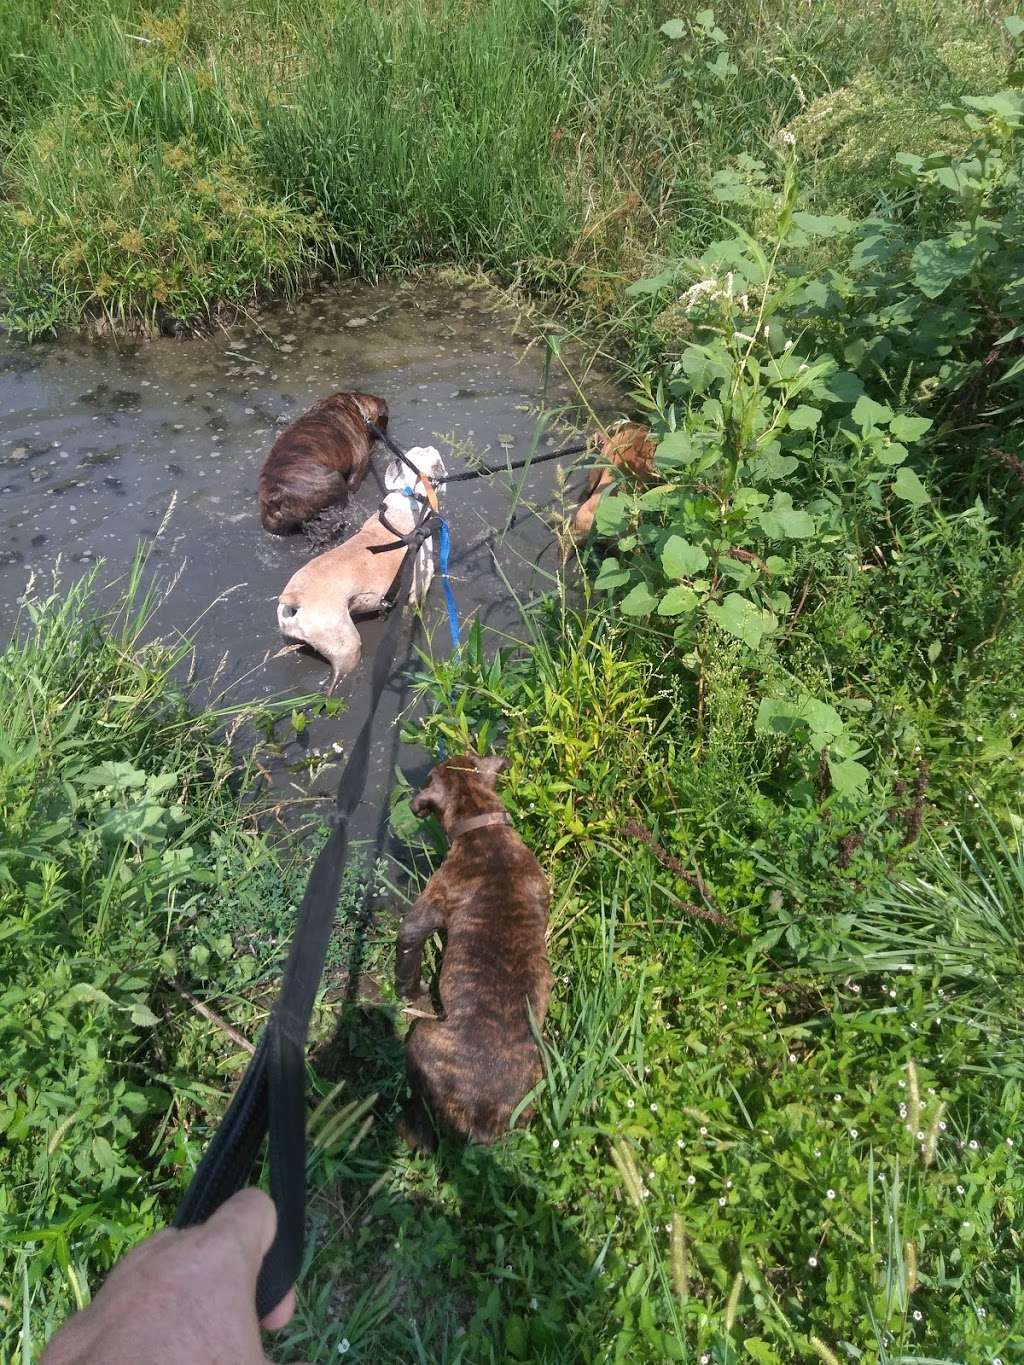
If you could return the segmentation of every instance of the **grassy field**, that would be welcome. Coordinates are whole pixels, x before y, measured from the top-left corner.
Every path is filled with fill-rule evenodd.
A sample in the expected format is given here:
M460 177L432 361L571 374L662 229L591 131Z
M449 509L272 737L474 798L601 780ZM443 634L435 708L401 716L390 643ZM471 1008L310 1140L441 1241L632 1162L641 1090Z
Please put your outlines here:
M1021 1247L1024 1020L1018 986L1024 937L1022 383L1024 97L1019 92L1021 22L976 3L731 3L681 18L657 3L285 3L75 6L0 0L0 144L4 149L0 261L11 323L31 335L86 319L121 328L206 317L328 273L407 271L436 264L478 267L549 302L551 354L569 331L620 367L628 409L656 430L658 482L605 499L594 544L525 612L518 650L471 633L461 660L423 660L421 740L505 750L507 803L555 887L550 948L556 980L536 1122L492 1149L444 1147L436 1161L408 1157L390 1128L402 1092L401 1017L392 993L394 918L421 875L345 906L312 1056L311 1256L295 1325L275 1348L280 1360L631 1362L1007 1365L1024 1354ZM247 1056L174 990L173 981L252 1037L308 857L283 867L253 825L245 767L171 683L174 656L141 647L142 606L104 616L85 589L33 608L2 669L0 935L9 1082L0 1102L6 1352L31 1359L53 1322L93 1287L113 1257L165 1217ZM396 789L393 822L418 870L441 852Z
M998 83L1006 42L984 3L905 0L875 5L730 2L673 42L658 30L673 11L653 0L626 6L603 0L409 0L387 7L344 0L165 3L1 0L0 143L5 163L0 200L0 270L11 324L32 335L88 317L118 328L203 319L223 305L242 306L298 286L316 270L378 274L440 263L482 266L506 281L553 291L596 316L618 316L622 291L668 241L681 252L704 244L722 216L706 192L710 177L738 154L770 159L778 132L792 122L808 151L815 194L870 207L893 153L939 144L946 130L937 110L943 99Z

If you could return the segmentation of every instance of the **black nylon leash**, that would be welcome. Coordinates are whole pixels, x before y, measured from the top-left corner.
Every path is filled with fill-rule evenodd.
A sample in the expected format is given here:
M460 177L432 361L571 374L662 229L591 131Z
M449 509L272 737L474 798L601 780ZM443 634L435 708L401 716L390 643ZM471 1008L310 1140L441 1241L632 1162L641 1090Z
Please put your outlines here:
M204 1222L229 1198L249 1182L264 1136L269 1133L270 1186L278 1217L275 1239L263 1260L256 1286L257 1315L265 1318L296 1282L303 1262L306 1194L305 1043L333 927L349 845L348 822L362 798L368 777L372 726L394 662L402 619L402 611L392 611L371 668L369 712L353 745L336 792L329 837L314 864L305 889L276 1004L254 1054L174 1216L173 1227L185 1228ZM411 533L400 541L407 551L384 600L385 611L408 596L419 548L440 520L428 506Z
M497 475L513 470L544 463L584 452L589 448L589 443L584 442L557 450L500 465L483 465L476 469L454 474L445 474L443 482L448 483L467 481L480 477ZM419 472L408 458L406 454L388 434L368 419L364 419L368 428L387 448L397 458L415 471L418 477Z

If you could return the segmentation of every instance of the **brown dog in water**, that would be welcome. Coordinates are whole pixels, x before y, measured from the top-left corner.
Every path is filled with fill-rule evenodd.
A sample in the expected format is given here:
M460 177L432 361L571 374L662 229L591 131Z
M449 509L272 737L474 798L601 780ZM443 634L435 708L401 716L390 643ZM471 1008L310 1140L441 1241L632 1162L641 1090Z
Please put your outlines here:
M400 925L396 971L397 994L408 1000L420 996L422 951L427 938L440 929L446 936L438 985L443 1014L416 1020L406 1039L407 1072L412 1096L398 1122L398 1131L415 1150L430 1151L436 1147L436 1127L489 1144L508 1129L514 1110L541 1077L543 1061L530 1023L542 1028L552 984L546 956L546 926L551 895L539 863L520 838L496 792L496 778L506 761L469 754L439 763L410 805L414 815L438 814L451 845L444 863L432 876Z
M655 448L647 427L634 423L623 423L603 442L601 454L606 463L590 470L582 500L573 518L570 529L571 540L578 545L589 533L594 523L598 506L606 490L616 477L616 471L624 471L640 482L650 482L653 476Z
M283 431L274 443L259 475L258 492L263 528L279 535L294 532L329 506L343 501L358 488L368 470L371 439L366 420L386 429L389 408L382 398L358 392L338 392L318 402Z

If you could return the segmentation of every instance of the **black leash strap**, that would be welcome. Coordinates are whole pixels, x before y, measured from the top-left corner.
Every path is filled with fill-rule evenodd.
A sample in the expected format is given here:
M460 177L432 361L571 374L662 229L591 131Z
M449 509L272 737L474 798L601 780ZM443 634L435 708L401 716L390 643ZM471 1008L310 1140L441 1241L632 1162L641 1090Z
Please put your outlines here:
M582 453L589 448L588 442L583 442L554 451L499 465L483 465L477 469L444 476L443 483L449 483L467 481L480 477L496 475ZM416 469L405 453L389 435L368 419L364 419L368 428L387 448L394 456L403 462L419 476L420 471Z
M330 834L312 869L301 904L277 1002L247 1070L174 1216L173 1227L186 1228L203 1222L249 1181L264 1137L269 1132L270 1186L277 1213L276 1238L263 1260L256 1287L257 1312L262 1319L277 1305L297 1280L303 1261L305 1221L306 1114L305 1101L305 1041L333 927L349 845L349 820L361 800L367 783L373 723L396 656L403 613L393 611L373 661L370 685L370 710L354 743L336 793ZM386 598L392 602L408 597L418 549L434 527L434 516L429 507L406 542L406 555Z

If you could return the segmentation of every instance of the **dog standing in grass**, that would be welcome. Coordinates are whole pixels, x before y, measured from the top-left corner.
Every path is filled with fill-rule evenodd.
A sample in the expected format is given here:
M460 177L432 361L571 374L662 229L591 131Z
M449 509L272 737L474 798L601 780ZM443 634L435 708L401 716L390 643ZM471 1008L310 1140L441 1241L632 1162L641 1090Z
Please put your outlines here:
M438 1129L490 1144L509 1128L514 1110L542 1076L542 1059L534 1032L543 1026L552 983L546 955L546 929L550 900L549 885L535 857L516 832L496 790L497 775L506 761L469 754L439 763L410 805L415 816L438 815L451 845L445 861L432 876L400 925L395 983L400 998L420 998L422 953L426 939L439 930L446 936L438 985L442 1013L416 1020L406 1039L407 1074L412 1094L397 1129L414 1150L434 1151Z

